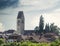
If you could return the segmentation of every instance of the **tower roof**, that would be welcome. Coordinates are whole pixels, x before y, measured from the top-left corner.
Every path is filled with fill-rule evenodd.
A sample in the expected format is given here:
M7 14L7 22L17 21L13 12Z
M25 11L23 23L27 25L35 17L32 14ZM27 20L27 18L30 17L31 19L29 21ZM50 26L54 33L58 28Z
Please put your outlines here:
M17 18L22 18L23 15L24 17L23 11L19 11L18 14Z

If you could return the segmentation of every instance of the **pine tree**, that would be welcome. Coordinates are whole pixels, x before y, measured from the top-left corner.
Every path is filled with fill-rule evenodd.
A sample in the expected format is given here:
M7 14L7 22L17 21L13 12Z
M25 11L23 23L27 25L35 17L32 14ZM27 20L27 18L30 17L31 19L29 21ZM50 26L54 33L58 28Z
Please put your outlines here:
M60 29L55 25L54 24L53 22L50 26L50 30L51 28L50 32L58 34Z
M35 29L34 29L36 34L38 34L39 30L39 27L37 26L36 25Z
M44 32L43 27L44 29L44 20L42 15L41 14L39 25L39 33L43 33Z
M46 33L50 32L50 28L49 24L46 24L44 33Z

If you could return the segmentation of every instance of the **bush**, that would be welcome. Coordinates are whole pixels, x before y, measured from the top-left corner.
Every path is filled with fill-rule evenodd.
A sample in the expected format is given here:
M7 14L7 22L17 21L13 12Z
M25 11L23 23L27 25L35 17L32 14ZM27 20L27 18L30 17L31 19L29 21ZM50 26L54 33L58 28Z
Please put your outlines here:
M0 39L0 45L1 46L1 44L5 43L4 42L4 39Z
M60 41L58 40L53 41L55 42L46 43L42 42L43 43L34 43L30 41L28 41L16 42L6 43L5 44L3 39L0 39L0 46L60 46Z

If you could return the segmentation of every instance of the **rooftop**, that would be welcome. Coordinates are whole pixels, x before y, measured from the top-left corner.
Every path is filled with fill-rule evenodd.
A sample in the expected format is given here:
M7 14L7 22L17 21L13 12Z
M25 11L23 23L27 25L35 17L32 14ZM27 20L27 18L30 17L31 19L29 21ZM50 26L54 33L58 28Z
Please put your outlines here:
M24 17L23 12L23 11L19 11L17 18L21 18L23 15Z

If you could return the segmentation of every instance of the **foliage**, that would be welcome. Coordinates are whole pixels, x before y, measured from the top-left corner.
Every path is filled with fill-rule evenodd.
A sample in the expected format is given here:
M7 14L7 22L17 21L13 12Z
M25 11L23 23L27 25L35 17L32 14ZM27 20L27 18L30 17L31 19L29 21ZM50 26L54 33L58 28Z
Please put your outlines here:
M50 32L50 28L49 24L46 24L45 29L44 33L45 32L46 33Z
M60 29L55 25L54 24L53 22L50 26L50 32L54 32L54 33L58 34Z
M55 25L54 24L54 23L49 24L51 25L47 24L46 25L44 30L44 19L42 15L40 17L39 27L37 27L35 28L36 32L38 32L41 34L50 32L54 33L59 34L59 32L60 28ZM40 31L38 31L38 30L39 30Z
M41 42L43 43L35 43L28 41L16 42L12 42L6 43L2 42L4 43L1 45L0 46L56 46L60 46L60 39L59 41L58 39L54 41L49 43ZM1 41L0 40L0 42L1 42Z
M36 26L35 29L34 29L36 34L38 34L39 28L40 27Z
M56 41L52 42L50 46L60 46L60 40L54 40Z
M41 14L39 25L39 32L42 33L44 32L43 27L44 29L44 20L42 15Z
M0 45L4 43L4 39L0 39Z

